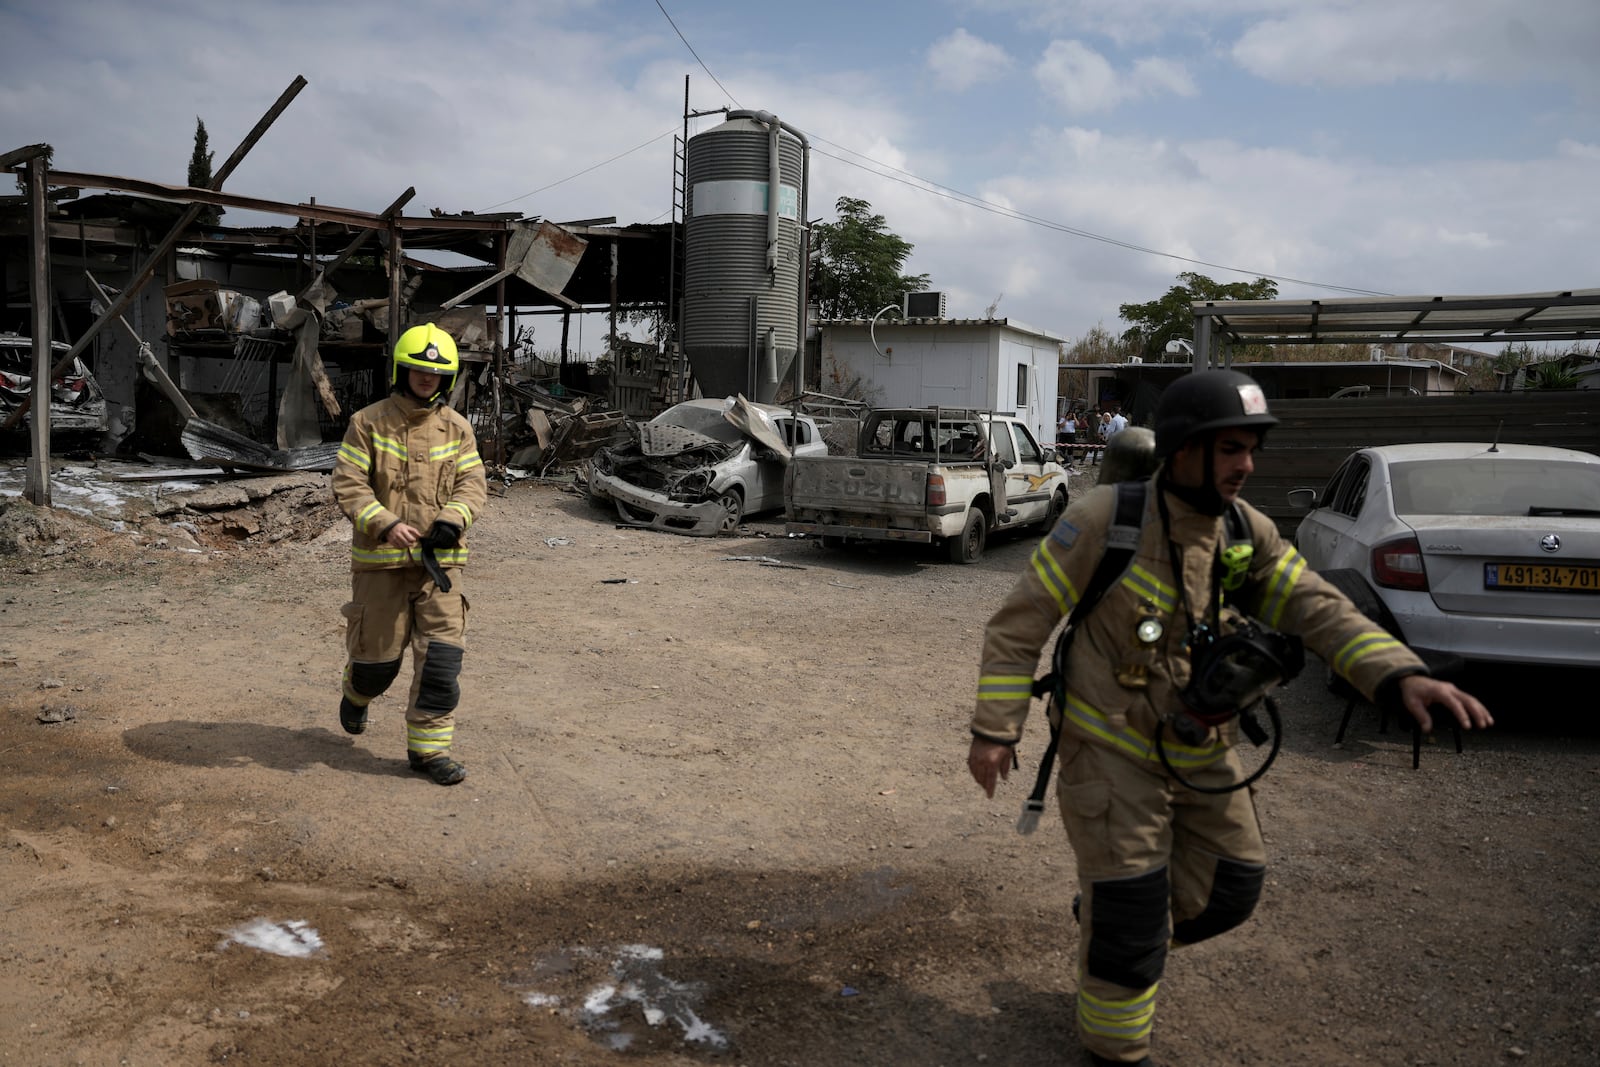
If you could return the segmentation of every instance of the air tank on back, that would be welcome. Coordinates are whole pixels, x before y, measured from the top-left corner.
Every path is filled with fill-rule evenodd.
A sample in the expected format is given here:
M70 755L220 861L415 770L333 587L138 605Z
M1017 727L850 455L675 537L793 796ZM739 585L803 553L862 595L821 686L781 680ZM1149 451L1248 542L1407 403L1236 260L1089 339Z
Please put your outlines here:
M803 278L801 224L805 204L806 144L803 135L765 112L733 111L726 121L689 139L685 151L686 209L682 341L702 394L716 398L739 392L756 401L771 401L794 360L801 335L800 309Z

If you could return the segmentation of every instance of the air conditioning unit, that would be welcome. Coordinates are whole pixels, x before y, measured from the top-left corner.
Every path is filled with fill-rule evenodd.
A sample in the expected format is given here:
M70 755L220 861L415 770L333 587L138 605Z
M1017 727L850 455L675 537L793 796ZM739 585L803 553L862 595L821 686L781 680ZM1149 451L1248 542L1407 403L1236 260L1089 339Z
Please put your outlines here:
M905 293L903 301L903 311L906 318L946 318L947 293L942 291L925 291L927 292Z

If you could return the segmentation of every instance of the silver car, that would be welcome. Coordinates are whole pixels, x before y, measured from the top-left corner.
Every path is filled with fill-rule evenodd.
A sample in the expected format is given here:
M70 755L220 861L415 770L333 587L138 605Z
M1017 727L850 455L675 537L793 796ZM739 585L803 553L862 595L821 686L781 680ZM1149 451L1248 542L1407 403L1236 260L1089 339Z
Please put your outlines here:
M753 403L738 395L725 400L697 399L677 404L644 424L629 424L628 440L597 451L590 463L588 482L592 501L612 506L623 523L698 536L732 534L747 515L783 507L784 468L792 455L823 455L828 451L815 420L777 406Z
M1366 448L1350 454L1323 490L1297 489L1288 494L1292 505L1311 508L1296 530L1295 543L1309 565L1338 586L1415 649L1451 653L1466 660L1569 666L1600 666L1600 457L1575 450L1511 444L1433 443Z

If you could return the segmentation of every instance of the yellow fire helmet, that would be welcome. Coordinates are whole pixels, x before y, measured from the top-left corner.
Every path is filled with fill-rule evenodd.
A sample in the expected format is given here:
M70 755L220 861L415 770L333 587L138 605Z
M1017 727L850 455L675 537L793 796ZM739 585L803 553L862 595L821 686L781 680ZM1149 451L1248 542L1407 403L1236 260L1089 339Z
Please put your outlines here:
M401 366L444 376L440 389L431 400L451 390L459 367L459 358L455 340L446 332L432 323L412 327L402 334L395 345L391 370L391 386L398 382Z

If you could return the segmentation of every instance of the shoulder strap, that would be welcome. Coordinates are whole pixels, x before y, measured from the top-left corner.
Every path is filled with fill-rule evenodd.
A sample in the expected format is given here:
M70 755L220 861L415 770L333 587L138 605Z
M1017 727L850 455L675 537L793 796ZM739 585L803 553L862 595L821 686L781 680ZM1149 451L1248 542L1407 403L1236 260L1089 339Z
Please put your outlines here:
M1228 507L1225 513L1225 520L1229 543L1253 542L1253 538L1249 525L1237 501L1233 501Z
M1056 642L1050 672L1033 683L1034 696L1046 696L1061 710L1065 697L1065 671L1067 654L1077 630L1103 596L1132 562L1141 539L1149 484L1143 481L1116 482L1116 501L1113 520L1106 533L1106 547L1082 596L1074 607ZM1034 787L1018 821L1018 833L1029 834L1037 827L1059 741L1059 727L1051 720L1051 738L1041 760Z
M1104 594L1124 572L1136 553L1142 535L1148 484L1142 481L1123 481L1115 484L1116 502L1112 521L1106 532L1105 549L1082 595L1070 613L1068 623L1057 639L1050 673L1034 683L1034 694L1039 696L1051 695L1059 699L1066 653L1076 630L1092 611Z

